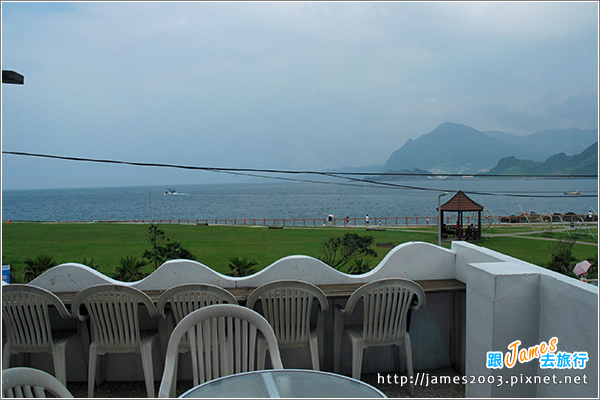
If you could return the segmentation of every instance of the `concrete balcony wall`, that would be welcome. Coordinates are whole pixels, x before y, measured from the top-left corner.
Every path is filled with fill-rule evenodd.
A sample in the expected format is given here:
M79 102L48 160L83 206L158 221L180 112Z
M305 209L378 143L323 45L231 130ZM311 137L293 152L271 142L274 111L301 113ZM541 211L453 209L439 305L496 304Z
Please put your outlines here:
M127 285L143 290L165 290L176 285L192 282L208 283L226 288L256 287L268 282L285 279L298 279L318 284L365 283L384 278L397 277L418 280L455 278L455 254L449 250L425 243L411 242L396 247L370 272L360 275L349 275L336 270L316 259L302 255L286 257L251 276L236 278L220 274L198 262L186 260L172 260L165 263L149 276L137 282L127 283L116 281L86 266L70 263L52 268L30 283L54 292L76 292L90 286L105 283L117 283ZM416 369L433 368L444 368L450 366L457 351L454 345L455 327L453 293L436 293L428 295L425 307L413 314L411 326L414 365ZM108 354L105 358L107 380L144 380L138 355L120 354L116 355ZM363 372L397 372L391 347L371 348L365 354ZM344 299L329 299L329 310L324 317L325 332L323 370L333 370L333 304L346 304ZM311 368L308 351L292 349L281 352L285 367ZM85 368L81 368L82 351L79 346L71 346L67 365L78 365L76 369L68 371L69 380L83 381L87 379ZM351 360L350 347L348 343L342 348L342 364L344 373L351 373ZM163 361L160 352L155 351L155 376L157 380L161 378ZM147 329L157 329L157 319L142 318L142 326ZM46 364L47 370L52 371L51 359L40 354L38 362ZM186 368L181 368L181 377L186 379ZM355 314L359 323L361 316L360 312Z
M453 242L452 249L457 255L456 263L457 279L463 280L467 285L466 304L466 377L493 379L493 383L467 384L465 393L467 397L596 397L598 393L598 287L571 278L499 253L464 242ZM558 351L572 352L587 351L589 358L585 370L569 369L540 369L538 359L516 364L513 368L491 369L486 368L487 351L509 352L508 345L516 340L521 340L520 348L527 348L549 341L553 336L558 338ZM581 376L587 375L587 384L537 384L527 383L527 377L556 375L557 381L563 381L565 376ZM516 379L516 383L511 385L511 379ZM498 376L503 384L498 385Z
M444 368L452 366L468 378L485 379L501 376L503 385L488 383L467 383L466 397L596 397L598 389L598 288L505 255L466 242L453 242L451 250L420 242L411 242L396 247L369 273L361 275L347 275L335 270L318 260L305 256L292 256L284 258L252 276L235 278L219 274L201 263L184 260L171 260L140 282L124 283L143 290L165 290L181 283L198 282L214 284L225 288L254 287L274 280L287 279L300 279L316 284L363 283L389 277L400 277L417 280L456 278L466 283L466 293L428 293L425 307L412 315L411 331L414 369ZM536 360L517 364L511 369L486 369L487 351L507 352L509 343L519 339L522 347L531 347L552 337L558 337L558 351L588 351L589 359L585 370L541 370ZM99 283L120 283L80 264L63 264L46 272L30 283L55 292L75 292ZM138 355L106 355L104 360L107 380L144 380ZM366 350L362 372L399 372L394 362L394 353L388 346ZM505 384L513 376L573 375L587 373L588 385ZM87 377L81 346L72 345L67 358L68 380L85 381ZM324 370L332 370L333 304L345 304L345 299L329 299L330 310L325 316ZM282 351L284 367L311 368L308 350ZM351 369L350 345L346 340L342 347L342 373L349 374ZM51 358L47 355L32 355L31 363L52 373ZM163 365L162 357L157 345L154 356L155 379L160 381ZM157 329L157 320L145 317L141 323L148 329ZM180 371L181 379L189 379L185 356Z
M555 375L559 381L564 381L565 376L587 375L588 383L576 385L539 385L537 393L538 397L573 397L576 392L578 397L590 397L597 398L598 394L598 287L559 275L545 275L540 276L540 338L547 340L552 337L558 337L558 350L571 353L576 352L586 351L589 358L585 370L570 369L560 370L539 369L538 374L542 376L550 376Z
M199 262L188 260L171 260L166 262L155 271L140 281L128 283L116 281L86 266L75 263L62 264L45 272L30 283L53 292L72 292L82 290L90 286L105 283L116 283L130 286L142 290L166 290L177 285L193 282L207 283L225 288L246 287L256 287L269 282L286 279L300 279L317 285L324 284L365 283L375 280L392 277L418 280L454 278L455 254L448 250L431 244L419 242L409 242L400 245L390 251L387 255L377 266L367 273L360 275L349 275L336 270L317 259L301 255L289 256L281 259L253 275L237 278L221 274Z

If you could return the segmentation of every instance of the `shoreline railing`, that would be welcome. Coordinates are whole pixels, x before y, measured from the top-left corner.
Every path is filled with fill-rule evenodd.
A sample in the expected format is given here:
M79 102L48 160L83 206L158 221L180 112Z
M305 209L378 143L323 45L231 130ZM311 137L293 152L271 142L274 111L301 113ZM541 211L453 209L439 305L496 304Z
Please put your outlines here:
M366 228L409 226L437 226L438 217L420 217L370 217L368 225L364 218L355 217L351 218L298 218L216 218L194 219L172 219L108 220L70 220L48 221L17 221L21 222L45 222L68 223L107 223L170 224L203 225L246 226L300 227L324 227L328 226L339 227L361 227ZM520 223L525 224L553 224L598 222L598 215L584 215L568 214L560 215L556 214L551 215L532 214L534 215L482 216L482 226ZM478 217L465 215L462 220L463 225L478 224ZM444 221L445 225L454 226L457 221L457 216L445 216Z

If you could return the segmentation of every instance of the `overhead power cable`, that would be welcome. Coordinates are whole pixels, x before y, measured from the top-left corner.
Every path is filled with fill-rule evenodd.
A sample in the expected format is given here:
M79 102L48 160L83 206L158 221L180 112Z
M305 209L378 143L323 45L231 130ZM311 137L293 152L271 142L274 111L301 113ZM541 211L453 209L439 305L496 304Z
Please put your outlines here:
M355 178L351 176L393 176L426 177L438 176L449 177L465 177L465 174L436 174L389 172L382 173L364 172L333 172L302 170L287 170L244 168L233 168L190 166L174 164L138 162L106 159L98 159L24 152L2 151L3 154L74 161L111 164L128 165L146 167L156 167L206 171L262 178L302 182L351 186L370 187L374 185L390 188L441 192L449 189L427 188L362 178ZM485 178L493 177L514 178L597 178L599 175L583 174L556 175L540 174L520 174L516 175L484 174L474 176ZM529 193L507 192L492 192L464 191L464 193L490 196L527 197L564 197L564 195L538 195ZM315 175L351 181L355 183L346 183L321 181L266 175L259 174L278 174L305 175ZM587 195L583 194L577 197L597 197L597 195Z
M445 173L436 174L428 173L394 172L332 172L305 170L255 169L257 168L235 168L190 166L174 164L138 162L104 159L97 159L78 157L53 155L45 154L24 152L2 151L3 154L48 158L76 161L119 164L150 167L161 167L194 170L234 172L251 172L274 173L297 174L311 174L324 175L328 176L332 174L343 176L428 176L458 177L473 176L467 174ZM553 175L545 174L517 174L513 175L499 174L480 174L474 176L485 177L503 177L526 178L597 178L598 174L557 174Z

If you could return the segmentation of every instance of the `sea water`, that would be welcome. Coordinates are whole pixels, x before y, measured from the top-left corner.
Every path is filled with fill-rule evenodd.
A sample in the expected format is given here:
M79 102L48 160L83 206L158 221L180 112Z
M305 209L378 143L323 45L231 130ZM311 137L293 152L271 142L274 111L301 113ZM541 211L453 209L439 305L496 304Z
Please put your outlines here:
M562 213L588 214L589 210L598 211L598 179L483 179L461 179L396 181L385 187L364 183L349 186L336 184L287 182L181 185L175 187L177 194L169 195L164 192L171 188L162 186L2 191L2 219L30 221L84 221L173 220L305 218L326 218L331 213L337 218L363 218L368 213L372 218L417 217L437 217L438 194L449 193L441 198L441 204L447 201L459 190L464 191L472 200L481 205L494 216L520 215L522 211L543 214ZM565 192L579 190L582 195L566 195Z

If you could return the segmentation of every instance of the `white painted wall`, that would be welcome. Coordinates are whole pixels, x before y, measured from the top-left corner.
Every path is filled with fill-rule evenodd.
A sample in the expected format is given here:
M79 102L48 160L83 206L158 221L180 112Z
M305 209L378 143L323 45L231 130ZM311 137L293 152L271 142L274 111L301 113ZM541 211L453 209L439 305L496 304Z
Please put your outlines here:
M577 280L493 251L463 242L453 242L452 249L456 254L457 278L467 283L466 326L466 376L496 376L494 383L466 385L466 397L591 397L596 398L598 394L598 287ZM585 370L565 369L540 369L537 360L518 364L511 369L486 369L486 355L488 351L507 352L509 344L516 340L522 341L521 348L527 348L548 341L553 337L559 338L558 350L567 352L586 351L589 357ZM526 377L556 375L559 382L566 375L576 376L587 376L588 384L526 384ZM515 377L518 382L514 386L510 385L511 377ZM503 383L497 387L498 376Z

